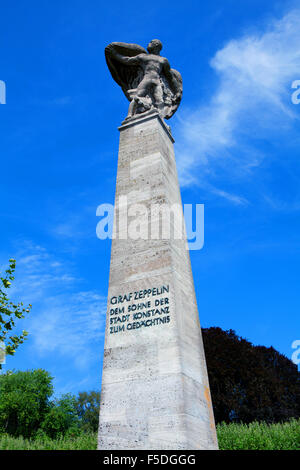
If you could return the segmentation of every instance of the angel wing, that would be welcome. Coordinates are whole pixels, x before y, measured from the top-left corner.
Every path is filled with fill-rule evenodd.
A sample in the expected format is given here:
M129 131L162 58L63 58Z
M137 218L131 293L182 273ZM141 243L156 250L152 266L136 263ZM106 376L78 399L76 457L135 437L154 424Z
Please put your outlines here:
M113 78L121 87L128 100L131 101L132 97L128 90L136 89L143 78L144 72L142 68L137 64L132 64L128 63L124 64L118 59L118 56L129 57L134 57L142 53L147 54L147 51L142 47L136 44L130 44L119 42L114 42L105 47L105 56L107 64Z
M168 76L162 74L163 91L164 95L164 116L166 119L170 119L176 111L181 101L182 95L182 76L178 71L174 69L170 69Z

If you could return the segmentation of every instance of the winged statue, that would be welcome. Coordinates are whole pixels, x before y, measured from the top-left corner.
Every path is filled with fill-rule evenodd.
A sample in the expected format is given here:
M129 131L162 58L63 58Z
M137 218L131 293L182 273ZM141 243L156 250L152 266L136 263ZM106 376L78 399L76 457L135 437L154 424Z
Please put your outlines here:
M180 103L182 95L182 78L179 72L171 68L168 60L160 55L162 44L158 39L154 39L147 45L147 51L142 47L136 44L130 44L119 42L114 42L108 45L105 49L105 56L108 67L113 78L121 87L125 95L130 102L127 120L138 114L144 113L148 111L157 110L163 118L168 119L175 113Z

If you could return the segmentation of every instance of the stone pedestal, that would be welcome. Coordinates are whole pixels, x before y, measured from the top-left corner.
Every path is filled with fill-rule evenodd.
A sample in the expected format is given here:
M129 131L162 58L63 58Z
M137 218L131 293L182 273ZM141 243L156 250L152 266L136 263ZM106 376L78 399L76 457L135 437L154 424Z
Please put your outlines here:
M127 198L129 206L137 202L150 210L152 204L179 204L182 208L173 145L173 140L169 128L156 113L123 123L120 129L120 140L116 195L116 206L121 202L115 213L115 238L112 243L105 346L101 398L98 448L103 450L122 449L173 449L217 449L217 443L214 420L189 254L185 239L176 239L175 235L167 239L128 239L126 224L117 224L122 211L127 210L124 202ZM141 226L146 224L145 217L141 216Z

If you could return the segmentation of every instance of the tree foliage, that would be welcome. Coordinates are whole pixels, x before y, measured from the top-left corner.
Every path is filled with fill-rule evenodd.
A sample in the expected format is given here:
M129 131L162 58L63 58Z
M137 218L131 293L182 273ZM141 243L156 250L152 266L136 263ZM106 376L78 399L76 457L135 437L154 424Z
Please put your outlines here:
M88 432L96 432L98 425L98 421L100 398L100 393L95 391L79 393L78 397L69 393L64 394L57 398L52 398L53 392L53 378L46 370L39 369L24 371L9 371L4 374L0 375L0 433L6 433L16 437L21 436L27 438L48 436L53 439L68 435L77 436L81 431Z
M5 353L9 355L14 355L16 350L25 340L28 334L24 329L20 335L11 333L15 325L16 320L24 317L31 309L31 305L24 307L22 302L16 303L9 300L8 294L7 290L11 287L11 283L14 279L14 274L16 265L16 261L14 259L10 259L8 268L2 276L0 273L0 344L5 343Z
M99 415L100 399L100 392L96 391L92 391L88 392L79 392L77 399L77 412L80 419L80 425L83 430L88 431L96 432L98 428Z
M295 364L272 347L254 346L247 340L236 335L233 330L224 331L220 328L214 327L206 329L202 329L209 379L216 422L238 422L249 423L254 421L277 422L299 417L300 409L300 375Z
M77 401L75 396L69 393L63 395L58 399L54 400L51 404L50 408L43 421L40 428L45 432L45 434L51 438L55 438L61 435L65 435L66 433L71 431L76 434L77 429L79 429L79 419L76 407Z
M21 371L14 372L8 371L7 373L0 375L0 431L16 436L31 437L39 428L41 423L44 419L50 409L50 398L53 392L52 378L48 372L42 369Z

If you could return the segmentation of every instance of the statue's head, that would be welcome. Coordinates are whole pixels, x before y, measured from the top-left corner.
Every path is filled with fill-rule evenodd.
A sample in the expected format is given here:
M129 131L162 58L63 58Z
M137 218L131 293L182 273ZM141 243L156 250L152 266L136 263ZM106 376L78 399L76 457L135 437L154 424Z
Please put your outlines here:
M160 40L156 39L152 39L154 40L151 40L147 47L148 52L151 54L159 55L160 52L162 48L162 44Z

